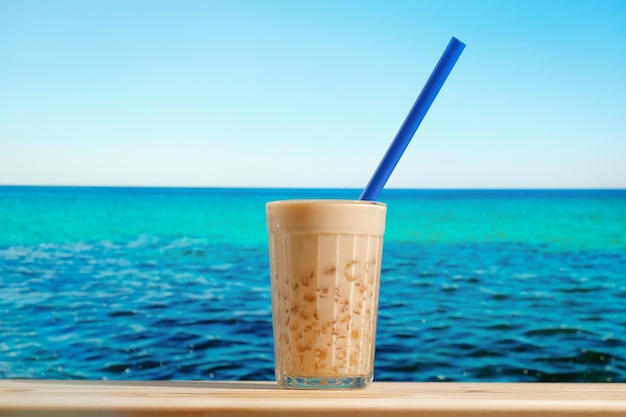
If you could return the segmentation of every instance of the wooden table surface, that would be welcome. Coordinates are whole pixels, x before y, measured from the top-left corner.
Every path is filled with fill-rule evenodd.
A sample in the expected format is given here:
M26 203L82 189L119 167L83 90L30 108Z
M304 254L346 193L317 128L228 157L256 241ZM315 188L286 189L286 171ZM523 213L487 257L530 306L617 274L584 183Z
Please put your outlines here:
M367 390L347 391L296 391L281 389L273 382L127 381L56 381L34 380L0 380L0 416L196 416L400 416L461 417L574 416L615 416L626 417L626 384L500 383L404 383L376 382Z

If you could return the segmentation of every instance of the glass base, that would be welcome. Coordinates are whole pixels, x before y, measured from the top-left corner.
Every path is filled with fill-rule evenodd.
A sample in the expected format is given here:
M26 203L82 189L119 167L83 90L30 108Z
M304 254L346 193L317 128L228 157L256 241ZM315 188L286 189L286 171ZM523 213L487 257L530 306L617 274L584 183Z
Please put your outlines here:
M278 384L287 389L320 389L324 390L329 389L363 389L368 387L371 383L373 379L371 375L367 375L340 377L308 377L290 376L278 375L277 380Z

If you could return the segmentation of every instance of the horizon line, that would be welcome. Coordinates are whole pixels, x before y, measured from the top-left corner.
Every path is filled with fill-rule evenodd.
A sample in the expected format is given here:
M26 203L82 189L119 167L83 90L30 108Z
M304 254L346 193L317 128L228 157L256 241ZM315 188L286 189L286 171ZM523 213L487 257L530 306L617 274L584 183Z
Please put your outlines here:
M251 190L360 190L363 188L355 187L299 186L301 187L289 186L231 186L227 185L221 186L165 185L85 185L57 184L0 184L0 188L73 188L126 189L204 189L208 190L213 189L220 190L232 189ZM536 187L487 187L385 187L382 192L387 191L469 191L581 191L626 191L626 187Z

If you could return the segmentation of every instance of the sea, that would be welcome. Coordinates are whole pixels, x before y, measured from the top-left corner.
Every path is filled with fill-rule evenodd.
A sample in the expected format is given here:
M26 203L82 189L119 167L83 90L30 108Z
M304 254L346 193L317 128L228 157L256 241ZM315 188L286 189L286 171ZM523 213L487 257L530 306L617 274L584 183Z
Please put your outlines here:
M272 200L310 198L357 199L360 190L340 189L142 188L0 186L0 378L119 380L273 380L274 374L265 203ZM379 199L388 205L379 308L375 374L377 381L626 382L626 190L390 190L384 190Z

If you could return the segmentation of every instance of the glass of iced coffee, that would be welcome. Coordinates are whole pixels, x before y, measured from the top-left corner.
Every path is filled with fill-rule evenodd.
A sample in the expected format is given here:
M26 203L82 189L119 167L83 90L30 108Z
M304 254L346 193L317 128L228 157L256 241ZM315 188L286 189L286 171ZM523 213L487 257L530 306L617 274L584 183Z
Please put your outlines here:
M269 244L276 379L282 387L298 389L352 389L365 388L372 382L379 287L386 214L386 204L369 201L334 200L286 200L267 203L266 210Z

